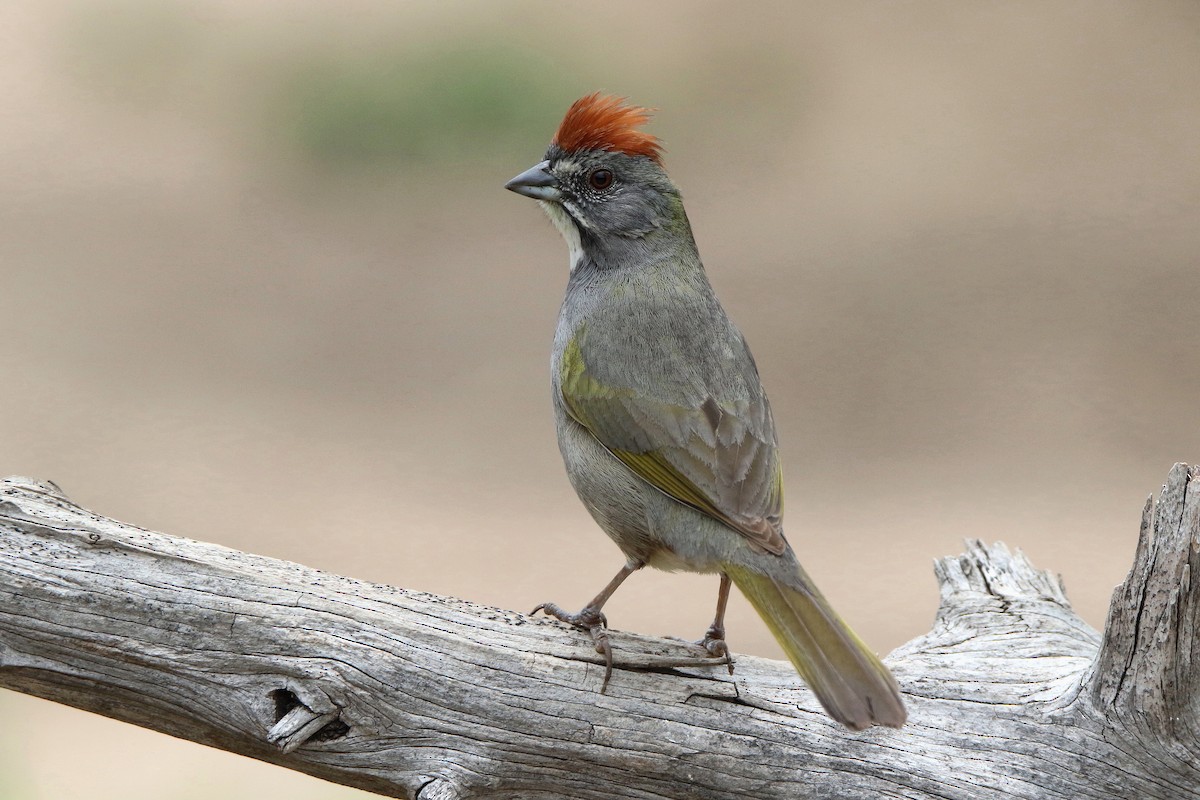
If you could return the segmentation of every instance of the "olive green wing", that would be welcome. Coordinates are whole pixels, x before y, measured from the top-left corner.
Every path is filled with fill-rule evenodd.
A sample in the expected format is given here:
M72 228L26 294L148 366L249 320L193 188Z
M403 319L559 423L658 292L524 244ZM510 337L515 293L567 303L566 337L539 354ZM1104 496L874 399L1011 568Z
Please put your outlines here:
M667 495L718 520L744 535L754 548L779 555L787 548L782 533L782 477L770 408L754 373L754 391L732 399L719 399L709 395L694 403L682 398L660 399L634 389L602 382L588 368L576 340L566 347L560 367L560 391L568 414L636 474Z

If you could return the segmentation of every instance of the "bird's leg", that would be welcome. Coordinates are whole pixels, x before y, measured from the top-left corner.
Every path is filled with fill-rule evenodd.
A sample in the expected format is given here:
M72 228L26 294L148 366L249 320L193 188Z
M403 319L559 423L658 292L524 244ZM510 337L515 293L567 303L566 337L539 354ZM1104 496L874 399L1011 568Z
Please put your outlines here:
M734 672L733 660L725 640L724 618L730 590L731 580L725 573L721 573L716 612L713 622L707 631L703 640L699 643L711 656L725 658L730 675Z
M624 566L599 594L577 613L570 613L554 603L543 603L534 608L530 614L535 614L540 611L561 621L588 632L592 638L597 652L604 656L606 669L600 693L605 693L612 674L612 649L606 630L607 620L601 609L611 596L629 575L644 566L644 562L630 561Z

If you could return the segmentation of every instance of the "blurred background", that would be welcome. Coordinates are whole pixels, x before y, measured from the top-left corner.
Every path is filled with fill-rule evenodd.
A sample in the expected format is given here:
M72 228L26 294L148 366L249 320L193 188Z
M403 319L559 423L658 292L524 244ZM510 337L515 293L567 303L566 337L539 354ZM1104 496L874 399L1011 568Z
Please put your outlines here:
M0 472L55 480L81 505L128 522L366 579L522 610L549 599L578 608L613 575L622 559L580 506L562 473L549 410L548 349L566 276L566 247L534 203L503 191L503 182L539 159L567 105L582 93L605 88L661 110L650 129L664 139L713 284L751 343L774 406L785 458L789 536L819 584L866 639L884 652L930 629L937 603L931 561L961 551L964 536L1004 541L1062 576L1076 608L1095 627L1131 561L1142 503L1176 460L1200 460L1200 279L1200 7L1193 2L819 3L608 3L175 0L15 0L0 5ZM366 794L12 693L0 691L0 799L366 798ZM698 638L709 623L716 579L645 572L631 579L606 609L615 628ZM770 636L739 597L730 609L730 643L736 651L778 656Z

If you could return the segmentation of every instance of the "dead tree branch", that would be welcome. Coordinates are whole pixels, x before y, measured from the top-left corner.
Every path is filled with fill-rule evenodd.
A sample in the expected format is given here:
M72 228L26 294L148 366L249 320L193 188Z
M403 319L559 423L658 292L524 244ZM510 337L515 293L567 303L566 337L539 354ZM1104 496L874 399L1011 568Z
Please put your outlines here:
M0 685L389 796L411 798L940 798L1200 798L1200 579L1200 469L1173 467L1157 504L1147 501L1133 569L1114 594L1105 633L1100 636L1073 614L1058 578L1033 568L1021 554L971 541L965 554L936 563L942 602L933 631L899 648L888 660L907 697L911 722L903 729L848 733L824 716L788 664L742 656L735 676L703 666L684 643L615 632L617 668L607 695L597 693L603 671L587 637L559 623L443 597L355 581L284 562L137 528L85 511L51 485L14 477L0 484Z

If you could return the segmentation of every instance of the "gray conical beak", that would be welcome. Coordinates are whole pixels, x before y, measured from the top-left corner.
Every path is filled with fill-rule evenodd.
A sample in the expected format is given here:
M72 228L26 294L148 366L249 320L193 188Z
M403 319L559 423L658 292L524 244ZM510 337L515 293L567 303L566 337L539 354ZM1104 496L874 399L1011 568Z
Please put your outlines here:
M548 172L549 161L543 161L515 177L505 184L505 188L518 194L538 200L557 202L562 198L557 179Z

